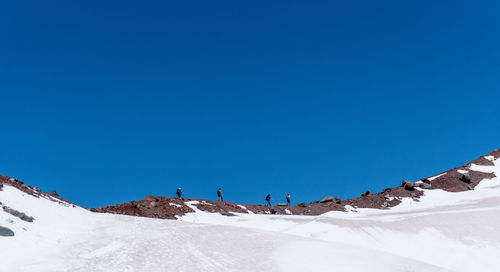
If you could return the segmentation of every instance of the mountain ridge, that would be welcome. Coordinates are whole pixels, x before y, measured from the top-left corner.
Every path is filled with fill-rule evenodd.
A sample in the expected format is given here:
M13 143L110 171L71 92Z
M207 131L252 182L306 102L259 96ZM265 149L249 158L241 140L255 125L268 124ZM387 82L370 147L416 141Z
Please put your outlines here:
M403 185L396 187L389 187L376 194L367 191L359 197L339 201L335 201L333 197L325 198L325 201L316 201L288 206L278 205L270 207L262 204L255 205L222 201L215 201L206 199L188 198L181 199L169 197L148 195L145 199L94 208L87 208L92 212L117 214L168 219L176 219L197 209L205 212L218 213L231 217L237 213L275 214L292 215L318 215L332 211L348 211L354 208L386 209L400 205L402 198L410 197L416 201L423 195L424 190L439 189L450 192L459 192L473 189L483 180L495 177L494 173L487 173L471 169L472 165L492 166L494 160L500 157L500 148L492 152L482 156L470 162L435 175L423 178L415 182L403 181ZM60 197L54 190L51 194L43 192L39 188L27 185L16 179L0 175L0 185L8 184L36 197L44 197L56 201L62 201L74 205L78 205ZM470 180L466 181L461 180L467 174Z

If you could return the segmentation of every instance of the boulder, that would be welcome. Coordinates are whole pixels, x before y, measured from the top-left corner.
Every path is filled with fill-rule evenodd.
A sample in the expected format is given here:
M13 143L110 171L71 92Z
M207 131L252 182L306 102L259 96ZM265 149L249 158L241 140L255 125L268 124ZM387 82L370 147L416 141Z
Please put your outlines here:
M415 182L410 181L406 180L403 180L402 184L402 188L403 186L405 190L412 191L414 190L416 186Z
M341 204L341 198L339 196L335 196L337 197L334 197L334 202L337 204Z
M220 212L220 214L224 216L237 216L237 215L228 211L224 211L226 210Z
M16 210L10 208L4 205L3 210L6 212L21 219L21 220L29 222L33 222L34 218Z
M433 189L432 185L427 183L422 183L418 185L420 186L419 187L423 189Z
M10 229L5 227L0 226L0 237L3 237L14 236L14 232Z
M331 202L333 201L333 197L329 195L325 197L319 202L322 203Z
M429 184L432 182L427 178L422 178L421 181L424 183Z
M361 195L363 197L368 196L372 193L368 190L366 191Z
M49 194L54 197L59 197L58 192L57 194L56 190L54 190Z
M465 183L471 183L471 178L469 174L470 173L467 173L463 174L460 178L460 180L464 182Z
M289 205L286 203L278 203L277 206L282 206L280 207L287 206Z
M297 206L305 208L308 207L308 204L304 202L300 203L297 205Z

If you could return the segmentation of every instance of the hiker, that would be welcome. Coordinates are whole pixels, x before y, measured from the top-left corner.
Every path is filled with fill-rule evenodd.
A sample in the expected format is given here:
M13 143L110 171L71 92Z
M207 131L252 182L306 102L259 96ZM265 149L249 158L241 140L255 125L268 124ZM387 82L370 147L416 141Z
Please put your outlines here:
M286 196L287 206L290 206L291 196L292 195L288 194Z
M218 200L219 201L223 201L223 196L222 195L221 188L219 188L217 192Z
M271 196L272 195L268 194L265 199L268 205L268 206L272 206L270 200L271 200Z
M178 188L176 192L177 195L179 199L182 199L182 192L181 188Z

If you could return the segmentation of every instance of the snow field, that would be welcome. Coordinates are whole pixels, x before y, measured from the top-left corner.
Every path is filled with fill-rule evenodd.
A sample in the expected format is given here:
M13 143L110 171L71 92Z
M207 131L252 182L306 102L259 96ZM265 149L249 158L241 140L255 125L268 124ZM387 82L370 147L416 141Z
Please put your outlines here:
M241 214L230 217L200 211L194 206L195 202L187 203L197 212L186 214L177 221L93 213L79 207L42 198L36 198L7 185L0 192L0 203L35 217L34 222L29 223L0 210L0 225L12 229L15 233L15 237L0 237L0 271L38 272L87 271L131 272L182 271L304 271L312 270L341 271L500 271L500 182L500 178L481 181L474 191L450 193L439 190L428 190L418 203L409 198L390 210L358 209L351 207L348 212L330 212L320 216L271 215ZM500 173L500 160L493 160L495 166L472 165L471 169L477 171Z

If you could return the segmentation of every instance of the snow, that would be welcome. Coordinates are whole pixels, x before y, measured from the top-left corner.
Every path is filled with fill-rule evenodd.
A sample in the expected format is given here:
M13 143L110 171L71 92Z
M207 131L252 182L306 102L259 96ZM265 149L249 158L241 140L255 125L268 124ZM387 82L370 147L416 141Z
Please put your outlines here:
M356 208L352 207L354 206L349 205L345 205L344 208L346 212L357 212Z
M248 210L246 206L242 205L240 205L238 204L237 206L245 210L250 214L254 214L252 211Z
M458 169L457 172L461 174L465 174L469 173L469 171L460 169Z
M482 182L472 191L451 193L440 190L424 190L424 196L417 202L410 198L403 198L401 204L388 210L354 208L346 205L346 212L331 212L318 216L240 214L231 217L204 212L196 208L197 201L184 202L196 212L184 215L176 221L107 214L92 213L84 209L45 198L36 198L6 184L0 192L0 203L35 217L34 222L29 223L0 210L0 225L12 229L15 233L15 237L0 237L1 271L30 271L45 272L74 271L78 272L117 271L142 271L146 272L167 271L304 271L312 270L339 271L500 271L500 178L496 177ZM493 160L494 166L471 165L470 170L500 174L500 160Z
M429 181L431 181L440 177L448 173L446 172L439 174L432 177L428 178Z
M495 172L496 169L495 168L491 166L487 166L481 165L472 164L470 167L471 170L482 172L489 173L491 173ZM500 171L497 171L497 173L500 173Z

